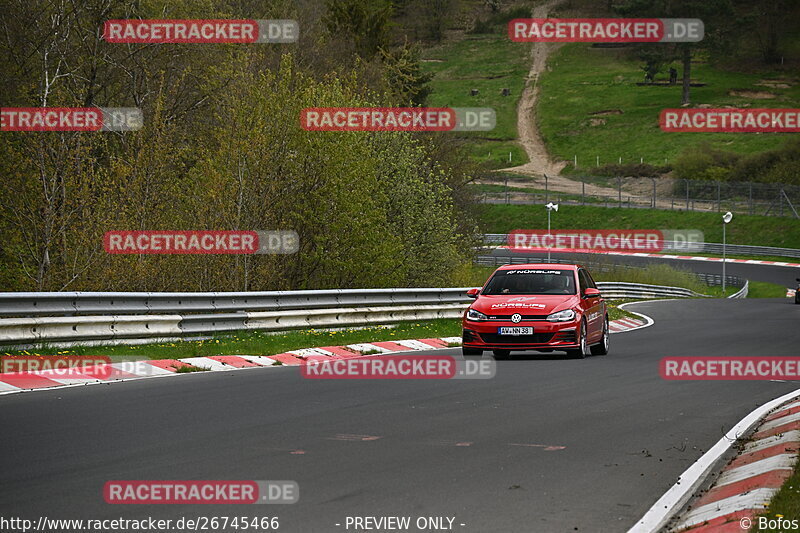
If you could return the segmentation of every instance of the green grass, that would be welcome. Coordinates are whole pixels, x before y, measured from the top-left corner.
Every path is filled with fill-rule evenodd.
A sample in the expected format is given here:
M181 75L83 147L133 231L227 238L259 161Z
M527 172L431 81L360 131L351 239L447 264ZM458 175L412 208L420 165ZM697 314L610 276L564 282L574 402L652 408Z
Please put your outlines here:
M571 161L574 155L578 155L578 172L594 167L599 154L601 164L616 163L621 156L623 163L638 163L642 157L645 163L662 166L666 157L671 163L683 149L702 141L708 141L714 146L739 153L751 153L772 148L782 143L789 134L672 133L662 132L659 127L659 114L662 109L680 107L681 86L661 87L642 87L634 84L643 80L642 61L630 58L624 49L594 49L584 43L574 43L562 47L549 58L550 69L540 80L541 95L537 109L540 130L551 154L556 158ZM707 83L706 87L692 87L691 94L692 104L709 104L714 107L726 106L777 107L796 108L800 102L800 86L795 79L789 89L773 89L755 85L763 79L792 78L787 72L765 71L752 73L732 72L714 68L696 56L692 66L692 80ZM776 95L775 99L750 99L728 94L733 89L767 91ZM623 114L589 115L602 110L620 110ZM605 122L592 124L593 117ZM680 64L673 64L678 71L682 71Z
M8 351L3 355L90 355L111 356L120 361L145 358L152 359L172 359L192 357L204 357L216 355L260 355L267 356L297 349L399 339L409 339L456 336L461 336L460 319L439 319L429 321L401 323L395 326L377 326L360 329L345 329L336 331L314 330L295 331L272 334L250 331L240 332L203 341L189 341L133 346L82 346L65 349L50 348L44 347L27 351Z
M710 290L714 289L699 281L691 272L673 267L665 264L652 264L642 268L626 268L618 266L611 266L609 270L595 271L591 273L597 282L603 282L608 281L670 286L687 288L701 294L711 294Z
M642 268L626 268L609 262L607 265L601 265L602 269L588 268L597 282L625 282L645 284L674 286L687 288L701 294L705 294L717 297L723 297L721 287L710 287L701 282L692 272L664 264L655 264ZM482 286L497 267L476 265L472 267L466 285L473 286ZM738 288L729 288L726 292L727 296L738 290ZM628 300L615 301L616 305Z
M772 283L754 281L750 281L749 285L748 298L786 298L786 291L787 287Z
M210 369L208 368L189 365L184 366L180 366L176 368L176 373L187 373L200 372L209 371Z
M563 205L552 217L552 228L557 229L694 229L702 231L706 242L722 242L722 226L720 214L715 213L641 209L613 208ZM781 217L738 215L727 227L727 243L734 244L771 246L793 248L800 248L800 225L797 221ZM488 233L507 233L515 229L542 229L547 227L547 213L542 205L519 205L487 204L480 206L480 216L484 231Z
M779 491L772 499L763 515L770 520L774 520L780 518L791 520L796 519L800 519L800 470L796 464L793 475L787 479ZM787 528L758 528L758 516L753 521L754 527L749 531L760 533L775 533L789 531L793 529Z
M422 63L424 71L435 75L430 84L434 91L428 98L427 105L434 107L489 107L495 109L497 122L495 130L487 132L467 132L457 134L472 141L466 146L470 154L477 161L485 162L489 168L500 168L508 166L508 153L512 152L511 165L519 165L528 161L524 151L515 141L517 137L516 107L529 69L529 47L520 47L509 41L506 34L499 31L495 34L481 35L467 34L463 40L450 41L425 50L423 56L427 61ZM509 88L512 95L505 97L501 95L502 88ZM470 93L471 89L479 89L479 95L473 97Z
M610 322L622 318L627 318L641 320L641 317L633 313L619 307L620 305L641 300L629 299L621 299L617 300L606 300L609 319Z

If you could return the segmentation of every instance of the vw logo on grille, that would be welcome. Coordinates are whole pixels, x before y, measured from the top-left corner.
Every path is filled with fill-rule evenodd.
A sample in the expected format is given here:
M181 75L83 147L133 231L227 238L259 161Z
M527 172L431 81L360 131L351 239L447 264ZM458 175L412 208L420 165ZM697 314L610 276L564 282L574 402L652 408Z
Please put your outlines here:
M511 316L511 321L514 323L518 323L522 320L522 316L520 314L516 313Z

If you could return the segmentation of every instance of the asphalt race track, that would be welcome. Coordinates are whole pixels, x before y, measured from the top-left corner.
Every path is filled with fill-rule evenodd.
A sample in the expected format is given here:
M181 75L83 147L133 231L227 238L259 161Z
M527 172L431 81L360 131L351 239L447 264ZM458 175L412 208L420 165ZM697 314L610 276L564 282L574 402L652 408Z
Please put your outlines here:
M496 378L488 380L351 381L305 380L296 367L255 369L184 376L0 396L0 514L5 517L118 518L222 516L278 516L285 532L343 532L346 516L455 516L455 530L467 532L626 531L675 480L678 475L754 407L799 387L795 382L666 382L659 377L658 362L665 355L798 355L800 308L786 299L764 300L685 300L642 303L637 308L657 320L653 327L612 336L612 353L576 361L545 353L498 363ZM301 499L295 505L185 506L107 505L101 496L104 482L117 479L236 479L297 480Z

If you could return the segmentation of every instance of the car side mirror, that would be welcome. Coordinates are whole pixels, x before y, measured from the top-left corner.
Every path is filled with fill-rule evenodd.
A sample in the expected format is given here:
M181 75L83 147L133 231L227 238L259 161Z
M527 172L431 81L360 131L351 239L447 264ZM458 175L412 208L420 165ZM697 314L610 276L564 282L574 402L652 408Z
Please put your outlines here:
M595 288L586 288L584 291L584 297L587 298L593 298L600 297L601 295L600 290L599 290Z
M473 288L467 291L467 296L471 298L477 298L481 289Z

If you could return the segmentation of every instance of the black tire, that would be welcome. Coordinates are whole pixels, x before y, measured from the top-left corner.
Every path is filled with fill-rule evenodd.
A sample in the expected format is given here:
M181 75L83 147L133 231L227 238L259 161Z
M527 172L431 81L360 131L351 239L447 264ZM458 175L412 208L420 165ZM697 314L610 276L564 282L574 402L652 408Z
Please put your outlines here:
M462 345L462 355L465 356L480 356L483 354L483 350L480 349L464 347Z
M584 359L588 355L589 351L586 339L586 324L585 319L581 322L580 331L579 348L566 350L567 354L573 358Z
M606 315L604 322L603 330L603 334L600 342L590 347L592 355L607 355L609 348L609 339L610 335L608 323L608 318Z
M505 350L501 349L499 350L493 350L493 354L495 359L498 360L506 360L510 358L510 350Z

